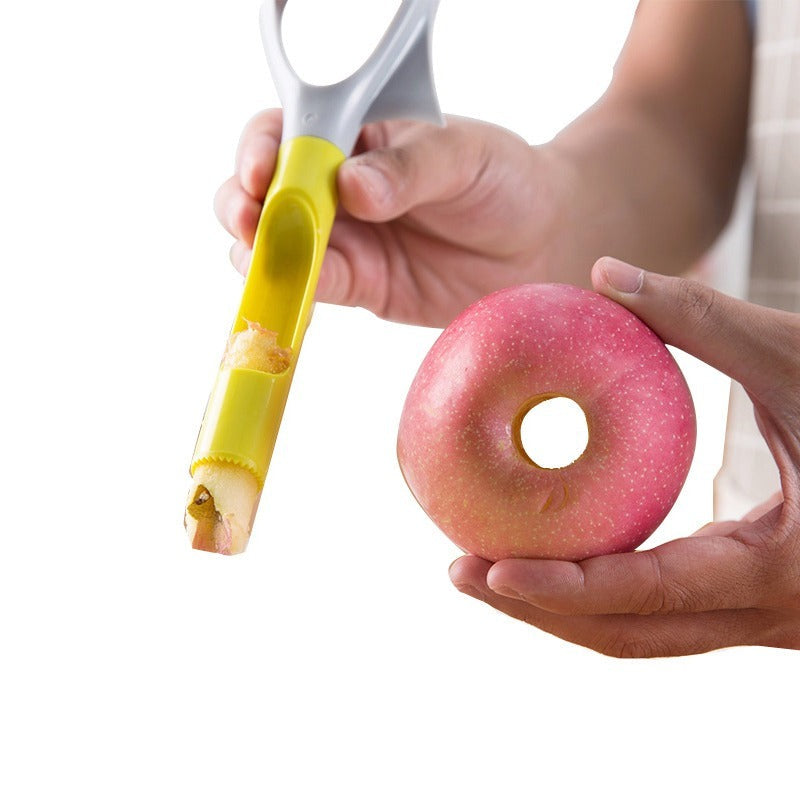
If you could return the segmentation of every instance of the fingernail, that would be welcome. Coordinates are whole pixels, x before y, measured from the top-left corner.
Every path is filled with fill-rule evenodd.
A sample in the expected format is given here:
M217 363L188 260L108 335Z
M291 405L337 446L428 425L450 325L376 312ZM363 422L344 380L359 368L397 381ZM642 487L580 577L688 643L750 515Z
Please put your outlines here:
M526 600L526 598L519 592L505 585L491 585L490 588L496 593L512 599L521 600Z
M607 259L602 262L602 270L609 285L618 292L625 294L635 294L641 289L644 279L644 270L615 259Z

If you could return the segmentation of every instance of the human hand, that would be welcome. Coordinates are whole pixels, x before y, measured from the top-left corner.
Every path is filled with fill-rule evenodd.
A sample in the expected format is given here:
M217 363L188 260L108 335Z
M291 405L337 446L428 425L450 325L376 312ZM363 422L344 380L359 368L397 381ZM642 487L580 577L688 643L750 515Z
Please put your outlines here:
M445 128L405 121L366 125L356 148L357 156L346 161L337 172L340 207L324 261L316 298L322 301L366 308L389 320L432 326L444 326L469 304L490 292L508 285L552 279L543 266L549 257L548 246L558 216L553 186L565 187L565 170L559 168L559 180L546 179L555 170L554 155L532 147L505 129L472 120L449 117ZM230 258L241 273L246 273L261 207L272 176L283 123L279 110L259 113L245 128L237 153L235 173L217 192L214 208L221 223L236 239Z
M633 311L666 342L691 353L742 383L754 403L757 423L780 470L782 491L741 520L710 523L688 538L675 540L649 550L591 558L580 562L514 559L492 563L473 556L462 556L450 566L451 581L463 592L484 601L499 610L564 639L616 657L646 657L691 654L734 645L759 645L800 649L800 316L735 300L695 282L648 273L610 259L600 259L591 271L594 288Z

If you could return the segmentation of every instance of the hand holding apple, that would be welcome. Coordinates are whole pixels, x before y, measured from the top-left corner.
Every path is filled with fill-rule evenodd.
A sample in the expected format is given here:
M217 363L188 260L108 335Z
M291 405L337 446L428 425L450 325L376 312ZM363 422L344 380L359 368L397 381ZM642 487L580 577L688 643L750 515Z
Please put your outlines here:
M798 315L737 301L690 281L647 273L611 259L600 259L591 275L596 289L634 312L664 340L694 355L741 382L753 399L759 426L780 470L782 492L741 520L711 523L692 535L646 551L599 556L578 561L523 559L501 560L494 564L475 556L463 556L451 565L450 576L456 587L505 613L565 639L616 657L645 657L689 654L735 645L760 645L800 649L800 319Z

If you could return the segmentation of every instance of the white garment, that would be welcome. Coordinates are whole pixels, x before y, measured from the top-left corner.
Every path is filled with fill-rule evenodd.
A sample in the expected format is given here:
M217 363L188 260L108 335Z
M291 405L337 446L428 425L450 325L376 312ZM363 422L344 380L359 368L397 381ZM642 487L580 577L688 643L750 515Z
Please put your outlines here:
M754 167L756 187L751 262L746 299L755 303L800 313L800 0L758 0L755 31L753 86L751 101L750 157ZM780 488L778 470L756 425L751 402L740 385L732 383L723 465L714 483L715 519L737 519Z

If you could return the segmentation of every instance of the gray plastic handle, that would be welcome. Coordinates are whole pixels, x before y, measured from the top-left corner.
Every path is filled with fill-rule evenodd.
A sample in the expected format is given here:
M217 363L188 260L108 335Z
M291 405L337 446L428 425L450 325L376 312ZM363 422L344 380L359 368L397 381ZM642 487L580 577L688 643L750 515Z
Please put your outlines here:
M411 118L443 125L443 120L439 106L432 74L431 49L432 27L439 0L403 0L387 31L370 57L356 72L340 82L326 86L308 85L298 77L287 58L281 35L281 19L288 0L266 0L261 8L260 19L261 32L268 63L284 110L283 141L299 136L315 136L330 141L346 155L351 153L362 126L366 123L395 118Z

